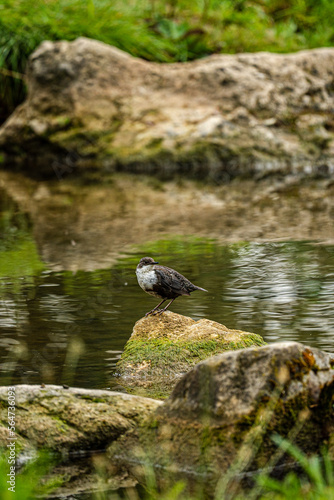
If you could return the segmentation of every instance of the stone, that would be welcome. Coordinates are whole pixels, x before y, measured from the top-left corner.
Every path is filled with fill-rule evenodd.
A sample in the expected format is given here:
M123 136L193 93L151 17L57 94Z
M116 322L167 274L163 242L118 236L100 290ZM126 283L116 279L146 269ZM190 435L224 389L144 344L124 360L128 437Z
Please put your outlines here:
M48 478L62 479L61 487L57 489L57 497L69 496L95 491L101 487L102 477L98 477L97 469L109 474L108 489L116 489L136 486L136 479L121 471L118 473L102 453L114 440L133 427L141 426L150 413L163 403L158 401L106 390L94 390L79 388L65 388L53 385L38 386L34 385L16 385L15 390L15 453L17 464L29 461L39 451L51 452L52 461L49 465ZM8 387L0 387L0 451L7 448L9 442L8 417Z
M318 175L319 168L329 177L334 171L333 153L334 149L332 115L334 106L333 77L334 48L326 48L302 51L294 54L257 53L253 54L215 55L188 63L158 64L138 59L104 43L81 37L74 41L43 42L30 57L27 73L28 97L0 129L0 152L3 156L3 166L15 166L33 176L46 178L68 174L77 175L96 170L102 173L117 170L147 173L170 179L176 174L223 183L236 176L263 176L275 173Z
M53 470L53 474L65 474L65 482L60 492L68 494L91 491L97 480L94 469L103 470L105 484L110 488L133 487L139 482L146 484L148 471L153 471L158 485L169 486L179 478L196 488L196 484L210 494L219 487L223 493L232 489L236 492L243 484L243 480L262 468L288 470L293 464L292 458L278 450L271 438L276 434L286 438L308 455L319 453L325 446L334 457L334 355L296 342L283 342L264 346L228 351L200 362L179 380L169 398L164 402L105 390L21 385L15 386L15 410L16 454L19 461L30 456L37 448L55 452L61 461ZM8 445L8 387L0 387L0 449ZM211 325L204 337L209 338L224 334L224 326ZM197 324L188 318L188 330L196 330ZM163 339L164 331L162 323L157 326L157 333ZM93 460L78 461L78 452L81 457L88 455ZM179 333L176 326L171 336L179 337ZM99 452L106 448L106 453L103 457ZM140 320L139 325L143 328L144 321Z
M232 330L221 324L207 319L203 319L196 321L191 318L167 311L159 315L149 315L136 322L131 336L126 345L116 368L119 381L128 391L152 397L166 397L179 379L200 361L220 352L265 344L261 336L252 333L236 330Z
M334 453L334 355L294 342L283 342L262 347L237 350L214 356L198 364L178 382L170 397L150 415L144 426L127 432L109 448L110 459L129 468L139 481L143 480L143 468L134 466L135 460L139 463L146 463L156 471L158 480L167 481L170 475L175 482L175 476L192 481L196 479L210 491L214 491L218 483L237 487L243 476L263 468L274 469L279 466L288 468L293 464L293 459L278 450L271 437L276 434L286 438L309 456L327 446L332 457Z
M92 390L77 388L71 388L65 389L59 386L49 385L43 387L35 385L17 385L15 389L15 431L18 443L21 449L30 448L46 448L51 451L60 452L65 455L76 450L82 451L103 449L127 430L139 424L147 415L151 411L159 406L160 402L116 392L104 390ZM8 387L0 387L0 447L6 446L8 442L7 416L8 396Z

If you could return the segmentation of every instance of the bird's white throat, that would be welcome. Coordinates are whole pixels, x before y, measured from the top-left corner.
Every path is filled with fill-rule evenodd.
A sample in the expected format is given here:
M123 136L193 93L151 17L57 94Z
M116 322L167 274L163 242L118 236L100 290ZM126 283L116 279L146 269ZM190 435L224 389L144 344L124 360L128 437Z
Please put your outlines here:
M148 291L148 290L153 288L153 285L157 283L157 278L156 274L154 270L154 265L148 265L140 268L137 267L136 272L137 279L140 286L144 291Z

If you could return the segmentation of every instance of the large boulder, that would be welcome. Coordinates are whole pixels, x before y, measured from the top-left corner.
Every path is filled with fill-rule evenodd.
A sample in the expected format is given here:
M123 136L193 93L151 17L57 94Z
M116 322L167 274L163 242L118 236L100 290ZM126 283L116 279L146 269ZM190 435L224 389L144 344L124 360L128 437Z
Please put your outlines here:
M179 379L199 362L211 356L225 351L238 349L256 345L260 346L265 344L261 336L252 333L236 330L232 330L221 324L207 319L196 321L191 318L169 311L158 315L152 315L143 318L136 322L131 335L117 364L117 373L120 383L129 391L153 397L167 397Z
M9 451L16 456L16 464L21 464L33 457L39 449L51 452L53 458L50 464L50 475L63 480L59 495L68 497L74 494L95 490L101 487L102 478L97 476L97 470L107 470L109 475L108 488L130 487L137 483L135 478L129 478L127 474L119 473L103 459L101 452L124 433L134 427L141 426L151 412L153 413L162 403L158 401L105 390L93 390L78 388L67 388L51 385L42 386L32 385L18 385L13 387L0 387L0 452ZM9 410L8 404L15 406ZM46 461L43 466L49 465Z
M271 438L276 433L299 446L306 454L319 453L325 444L334 454L334 355L294 342L284 342L261 347L227 352L213 357L198 364L179 381L168 400L150 415L144 426L126 433L109 448L109 455L113 461L116 456L119 465L126 464L139 479L144 470L132 464L147 463L163 475L174 473L199 479L214 489L221 478L227 483L241 477L244 472L291 464L291 459L282 453L277 453L277 449Z
M178 173L220 182L237 175L302 172L326 175L333 171L334 131L332 114L334 105L333 78L334 49L328 48L305 51L289 55L268 53L211 56L194 62L173 64L159 64L137 59L115 48L90 39L80 38L74 41L43 42L30 58L27 75L28 95L25 103L18 108L2 127L0 134L0 147L4 163L18 165L29 174L61 178L67 174L95 168L105 171L118 169L157 174L167 179Z
M76 450L84 451L104 449L123 433L131 428L141 424L148 414L157 408L161 402L150 399L104 390L92 390L77 388L66 388L50 385L43 386L29 385L19 385L14 388L15 411L15 436L17 440L17 444L21 449L30 448L45 448L51 451L67 454ZM7 446L9 437L8 428L8 394L14 390L8 387L0 387L0 442L0 448Z
M27 457L20 455L19 450L46 449L63 454L63 462L54 469L54 474L65 474L65 484L62 490L72 493L89 489L97 482L93 467L103 471L107 487L133 486L138 481L147 481L147 474L154 470L155 479L162 484L180 477L192 484L198 480L201 486L212 492L220 481L220 491L225 492L228 486L237 486L244 474L266 467L291 466L291 459L278 451L271 439L273 434L279 434L300 447L306 454L317 453L326 445L333 457L334 451L334 355L294 342L284 342L261 347L230 351L212 357L198 364L178 382L169 399L164 402L115 392L51 386L33 386L23 385L15 387L15 452L19 460ZM9 429L8 396L12 396L13 388L1 387L0 395L0 448L6 448L11 441ZM85 451L94 460L77 461L78 451L81 457ZM108 447L106 458L91 453Z

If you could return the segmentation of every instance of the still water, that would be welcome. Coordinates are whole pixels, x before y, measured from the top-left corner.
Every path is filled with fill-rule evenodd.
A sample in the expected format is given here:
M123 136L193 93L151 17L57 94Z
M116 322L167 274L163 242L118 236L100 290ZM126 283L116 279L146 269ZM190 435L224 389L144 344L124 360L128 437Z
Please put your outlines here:
M296 340L334 353L334 247L312 242L244 243L222 246L211 240L172 238L150 244L124 256L114 268L89 272L55 272L31 263L32 253L29 243L16 236L17 243L8 250L8 245L0 246L0 345L0 384L29 383L43 383L66 384L90 388L111 388L115 386L113 375L116 363L136 321L157 304L157 300L144 293L138 286L134 272L137 263L142 256L150 255L162 264L174 267L198 285L207 289L210 293L194 292L191 297L181 297L173 303L171 310L198 319L204 317L223 323L229 327L259 333L268 342ZM22 269L15 264L18 258ZM24 265L25 257L30 264Z

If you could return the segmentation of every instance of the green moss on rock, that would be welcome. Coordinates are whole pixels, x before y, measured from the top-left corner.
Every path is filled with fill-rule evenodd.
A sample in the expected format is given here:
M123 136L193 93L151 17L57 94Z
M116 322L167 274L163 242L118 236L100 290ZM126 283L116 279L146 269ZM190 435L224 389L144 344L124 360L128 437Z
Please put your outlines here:
M283 342L256 348L228 351L198 364L177 384L169 398L152 413L143 425L122 435L121 439L113 442L108 451L111 460L117 459L117 466L123 468L127 466L139 481L143 480L137 465L138 461L145 462L157 472L157 483L165 485L176 479L171 474L179 473L194 486L195 477L205 478L205 490L211 498L220 480L225 477L239 488L244 478L247 487L246 473L269 467L277 467L277 473L282 474L282 465L288 472L293 461L291 457L278 451L271 437L276 434L288 439L308 455L319 452L324 445L329 446L329 453L333 452L333 423L334 379L331 367L333 355L295 342ZM248 494L243 494L239 497L246 498Z
M231 350L235 350L253 346L261 346L265 344L261 336L252 333L229 329L223 325L207 319L195 321L191 318L170 312L159 315L149 316L138 321L117 365L120 381L131 393L144 394L154 397L167 397L177 381L195 365L211 356Z

